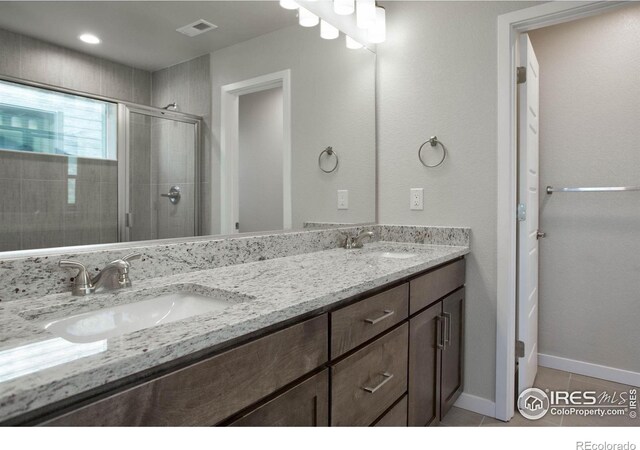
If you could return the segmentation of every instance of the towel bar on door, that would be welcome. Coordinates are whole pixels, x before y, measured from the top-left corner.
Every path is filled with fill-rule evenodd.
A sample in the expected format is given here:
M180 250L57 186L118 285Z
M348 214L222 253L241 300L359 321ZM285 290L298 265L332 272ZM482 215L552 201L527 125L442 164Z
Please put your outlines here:
M555 192L615 192L636 191L640 191L640 186L634 186L612 187L570 187L556 188L551 186L547 186L546 191L549 195Z

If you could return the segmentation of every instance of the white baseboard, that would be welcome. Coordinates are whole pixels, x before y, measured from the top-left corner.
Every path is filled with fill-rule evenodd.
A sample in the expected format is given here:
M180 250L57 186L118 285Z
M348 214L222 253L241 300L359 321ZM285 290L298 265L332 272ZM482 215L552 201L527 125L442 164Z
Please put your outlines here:
M463 392L458 399L454 405L454 406L480 414L491 417L495 417L495 402L489 400L484 398L479 397L469 394Z
M623 384L640 387L640 373L609 367L566 358L543 354L538 354L538 363L540 366L569 372L610 381Z

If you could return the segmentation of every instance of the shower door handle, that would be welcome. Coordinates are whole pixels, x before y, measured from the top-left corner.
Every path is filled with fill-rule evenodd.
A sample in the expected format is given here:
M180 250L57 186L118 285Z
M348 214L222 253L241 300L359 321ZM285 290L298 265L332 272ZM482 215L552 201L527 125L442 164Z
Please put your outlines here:
M172 204L176 204L180 201L181 195L179 186L172 186L169 191L170 192L161 194L161 197L165 197L170 199L169 200Z

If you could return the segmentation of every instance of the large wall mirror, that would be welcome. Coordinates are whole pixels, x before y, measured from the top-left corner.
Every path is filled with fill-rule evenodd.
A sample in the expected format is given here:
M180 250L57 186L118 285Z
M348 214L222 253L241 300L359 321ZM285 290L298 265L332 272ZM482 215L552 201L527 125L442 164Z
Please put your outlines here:
M344 224L375 221L375 54L367 49L348 49L342 34L336 39L321 39L319 29L299 26L297 12L283 9L276 1L152 2L101 2L11 1L0 4L0 252L301 228L326 223Z

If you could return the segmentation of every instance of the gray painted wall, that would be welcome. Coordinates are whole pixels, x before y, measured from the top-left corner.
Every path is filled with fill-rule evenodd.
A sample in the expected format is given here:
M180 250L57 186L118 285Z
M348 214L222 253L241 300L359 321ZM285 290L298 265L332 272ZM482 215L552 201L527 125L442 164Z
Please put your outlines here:
M117 166L115 161L105 161L77 158L76 204L67 204L68 157L10 152L0 152L0 188L4 194L0 202L0 251L115 242L117 238ZM11 32L0 30L0 74L124 100L147 104L150 100L151 76L148 72L67 49Z
M594 17L559 25L529 33L540 64L540 164L541 186L616 186L640 184L640 77L640 4ZM540 298L539 336L541 353L623 369L640 372L640 339L638 333L640 316L640 192L618 193L556 194L541 198L541 227L548 235L540 244Z
M387 41L378 47L378 201L380 223L461 226L469 226L472 230L471 248L467 268L467 319L465 392L491 400L495 398L496 301L497 263L496 256L497 160L496 151L497 15L531 6L530 2L383 2L387 10L388 30ZM417 153L419 145L434 134L448 147L449 157L439 169L427 169L418 162ZM409 211L409 188L421 187L425 188L424 211Z
M239 102L239 232L251 232L283 229L283 103L282 88L279 87L240 96Z
M343 38L329 41L318 38L318 28L309 29L295 25L212 53L213 109L213 174L220 174L220 89L224 85L291 68L292 110L292 172L293 228L302 228L304 221L339 222L369 222L375 220L375 55L365 50L347 50ZM324 174L318 167L318 154L328 146L333 146L340 158L340 167L334 174ZM220 191L218 179L213 199L214 216L213 233L219 232ZM349 189L349 210L337 210L337 189Z

